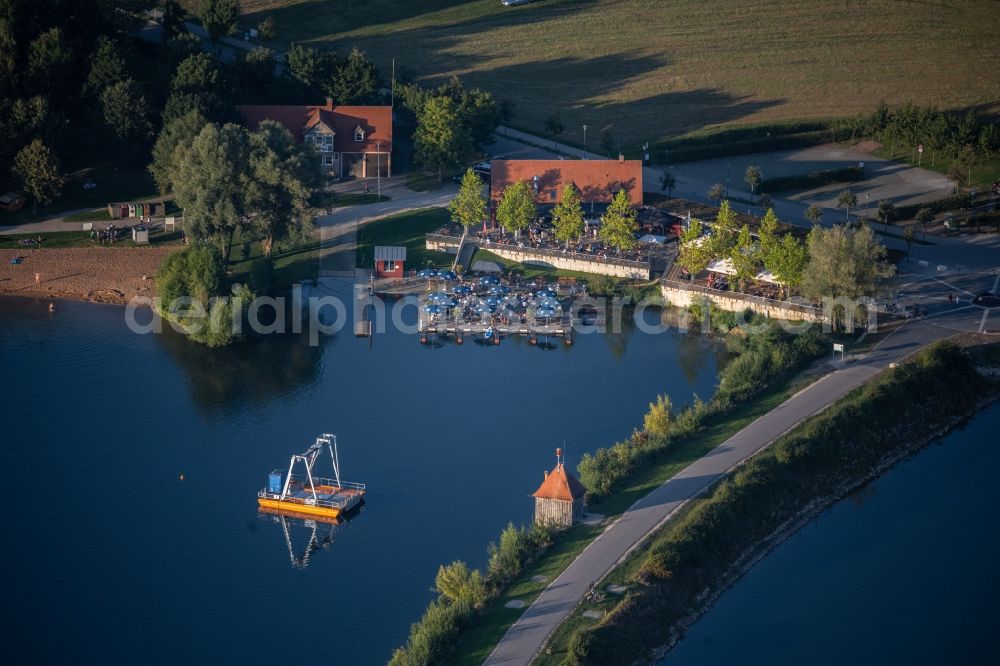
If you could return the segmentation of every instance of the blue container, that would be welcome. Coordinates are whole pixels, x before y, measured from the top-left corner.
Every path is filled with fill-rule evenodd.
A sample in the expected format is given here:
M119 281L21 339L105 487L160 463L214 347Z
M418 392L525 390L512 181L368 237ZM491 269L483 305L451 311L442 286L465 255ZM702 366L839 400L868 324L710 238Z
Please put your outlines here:
M281 494L283 486L282 473L279 471L270 472L268 479L268 492L275 494Z

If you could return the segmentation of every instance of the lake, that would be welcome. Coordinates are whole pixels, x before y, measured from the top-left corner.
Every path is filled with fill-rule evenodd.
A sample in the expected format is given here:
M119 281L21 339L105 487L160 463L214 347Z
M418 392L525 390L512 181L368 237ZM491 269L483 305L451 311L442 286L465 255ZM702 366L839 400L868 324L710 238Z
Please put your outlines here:
M486 562L486 547L508 521L530 522L533 493L563 442L572 468L583 453L628 436L658 392L681 402L713 394L720 350L704 338L675 334L578 335L573 347L546 350L509 339L499 346L421 346L415 336L389 332L370 341L344 333L311 348L303 335L274 336L220 350L208 350L172 333L137 335L127 331L121 307L59 301L52 315L45 300L0 299L0 401L5 419L0 454L9 485L19 496L1 508L8 535L2 557L10 616L5 630L10 652L40 662L127 662L234 661L285 663L295 656L315 655L322 663L383 664L424 610L438 565L458 558L480 567ZM313 530L302 523L287 527L257 514L256 495L272 469L281 468L325 431L338 434L343 479L368 483L368 502L357 517L329 533L321 528L307 566L300 566Z
M991 662L997 625L995 606L1000 590L996 561L1000 540L996 525L996 509L1000 496L995 471L1000 464L997 433L1000 429L1000 405L994 405L971 421L821 514L760 562L704 615L662 662L671 666L714 664L808 664L812 666L852 664L969 664Z

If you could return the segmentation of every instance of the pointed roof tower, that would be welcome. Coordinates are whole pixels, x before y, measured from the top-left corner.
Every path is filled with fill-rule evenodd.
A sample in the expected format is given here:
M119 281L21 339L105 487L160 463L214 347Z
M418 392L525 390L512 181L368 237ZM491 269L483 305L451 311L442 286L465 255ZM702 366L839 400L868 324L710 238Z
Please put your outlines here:
M587 490L577 478L565 469L562 449L556 449L557 463L554 469L546 474L543 482L532 496L536 498L558 500L571 502L584 497Z

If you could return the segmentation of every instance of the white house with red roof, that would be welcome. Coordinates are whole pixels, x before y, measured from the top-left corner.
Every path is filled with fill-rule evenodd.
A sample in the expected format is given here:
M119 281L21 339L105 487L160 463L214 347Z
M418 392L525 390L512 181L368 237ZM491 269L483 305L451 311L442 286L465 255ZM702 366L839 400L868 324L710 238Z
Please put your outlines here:
M384 177L391 176L392 130L392 108L388 106L335 106L329 98L324 106L306 105L245 105L237 107L248 127L254 129L265 120L273 120L285 126L298 141L314 146L321 155L323 171L337 178L373 178L379 173Z

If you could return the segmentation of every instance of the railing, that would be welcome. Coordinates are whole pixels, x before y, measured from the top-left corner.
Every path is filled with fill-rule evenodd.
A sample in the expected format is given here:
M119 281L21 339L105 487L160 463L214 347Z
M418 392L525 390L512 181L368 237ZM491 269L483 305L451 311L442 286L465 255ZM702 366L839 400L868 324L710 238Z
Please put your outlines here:
M594 253L583 253L565 250L542 248L501 243L470 237L466 241L484 249L493 249L518 252L558 258L598 263L609 264L641 269L648 271L650 266L649 261L640 261ZM461 240L456 237L444 234L428 233L425 237L427 241L446 243L460 245Z
M770 298L726 290L720 290L690 283L667 279L663 279L662 283L667 286L683 290L747 301L758 304L781 308L815 316L823 316L823 308L784 301L776 300Z

